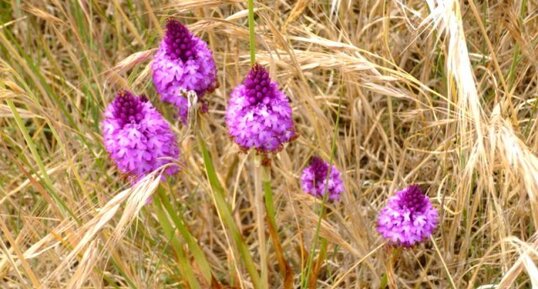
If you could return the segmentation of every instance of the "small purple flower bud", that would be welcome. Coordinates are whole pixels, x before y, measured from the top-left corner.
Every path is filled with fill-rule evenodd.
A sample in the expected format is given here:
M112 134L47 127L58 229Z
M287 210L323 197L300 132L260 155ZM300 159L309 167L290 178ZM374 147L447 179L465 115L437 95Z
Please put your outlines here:
M202 109L207 109L203 97L206 93L211 92L217 87L217 72L215 63L212 53L205 42L192 34L183 24L176 20L169 20L166 26L166 32L152 63L153 79L154 84L163 101L174 104L178 108L178 113L183 123L187 123L187 118L189 107L188 101L182 92L187 91L195 91L199 100L202 104Z
M247 150L253 148L261 152L276 152L282 149L283 144L294 139L296 137L292 116L292 111L287 97L283 92L279 90L276 82L271 81L269 74L262 66L256 64L252 68L244 80L242 84L238 85L232 92L229 100L225 118L229 133L232 138L242 149Z
M432 205L429 198L423 193L419 186L412 185L402 190L397 192L394 196L390 197L386 206L379 213L377 224L377 231L393 245L408 247L412 246L430 237L437 226L438 218L438 212Z
M309 166L304 169L301 178L301 186L303 191L313 196L323 198L325 192L328 194L328 199L332 201L336 201L340 199L340 195L344 191L344 187L340 172L334 165L331 167L319 157L313 157L310 162Z
M105 148L122 173L128 174L136 180L141 178L164 165L171 164L165 170L165 174L170 175L175 174L179 169L179 165L172 163L178 159L179 151L175 136L166 120L161 115L144 96L140 97L134 95L128 91L120 91L112 103L108 105L104 113L104 118L101 123L101 130L103 135Z

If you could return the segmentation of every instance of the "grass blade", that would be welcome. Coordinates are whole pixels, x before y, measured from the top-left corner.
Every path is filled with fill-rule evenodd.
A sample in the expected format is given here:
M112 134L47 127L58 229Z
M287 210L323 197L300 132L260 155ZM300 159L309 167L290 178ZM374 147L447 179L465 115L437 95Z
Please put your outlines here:
M260 288L260 277L248 248L245 243L236 224L234 222L229 204L225 201L224 194L224 190L218 179L213 162L204 140L199 135L198 137L199 146L201 150L204 162L206 172L206 176L211 186L213 198L220 217L229 231L233 239L246 268L251 278L255 288Z
M192 235L188 229L181 215L177 213L165 195L163 190L158 190L159 198L164 209L173 222L180 233L185 240L190 250L194 257L197 264L200 268L205 279L208 284L210 284L212 279L212 273L210 265L196 239Z
M173 248L176 253L179 263L179 269L184 278L186 279L191 289L202 289L196 278L193 271L189 261L187 259L186 254L179 240L175 235L175 230L169 220L167 215L163 209L163 205L161 201L162 189L160 186L159 192L154 199L154 205L155 211L161 226L167 238L170 242Z

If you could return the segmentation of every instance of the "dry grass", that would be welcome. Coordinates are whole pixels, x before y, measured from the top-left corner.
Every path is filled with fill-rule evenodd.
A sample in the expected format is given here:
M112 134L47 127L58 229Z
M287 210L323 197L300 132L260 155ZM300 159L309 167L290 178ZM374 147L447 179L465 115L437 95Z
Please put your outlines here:
M342 202L329 204L319 234L326 242L326 261L314 262L312 288L538 288L538 269L534 262L538 257L538 159L534 152L538 149L537 80L538 3L532 0L510 1L445 0L375 1L256 1L257 61L267 66L291 99L299 138L273 158L271 173L278 232L271 235L258 231L253 154L244 154L228 138L222 116L228 95L249 68L248 28L246 0L134 1L0 1L0 172L0 288L187 288L198 282L201 288L254 288L253 281L207 175L195 135L200 131L211 155L234 221L259 271L267 265L270 282L259 285L266 288L298 288L307 261L319 216L319 202L300 192L298 176L312 154L331 157L332 135L336 135L334 162L344 172L346 189ZM181 139L183 171L159 190L183 218L188 231L169 231L166 224L175 222L170 212L161 216L158 204L144 206L146 197L155 193L159 179L151 176L134 189L119 175L103 149L98 127L101 113L118 89L127 88L146 95L171 119L171 108L160 103L151 83L149 62L162 32L162 24L169 16L178 18L209 43L218 64L220 86L209 98L210 110L194 128L173 124ZM375 229L376 213L395 190L411 183L425 184L441 215L441 223L432 240L392 258ZM210 269L201 264L188 239L196 240ZM318 245L315 256L324 254Z

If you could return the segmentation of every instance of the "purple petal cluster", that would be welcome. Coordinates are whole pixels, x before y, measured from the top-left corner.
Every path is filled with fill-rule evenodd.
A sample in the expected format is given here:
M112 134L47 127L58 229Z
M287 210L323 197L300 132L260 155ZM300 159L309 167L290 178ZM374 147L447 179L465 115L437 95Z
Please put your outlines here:
M305 168L301 177L301 184L302 190L311 195L321 198L323 197L325 192L328 194L328 200L335 201L339 200L341 194L344 190L344 186L341 178L341 174L335 166L330 167L330 165L318 157L313 157L308 167Z
M244 80L242 84L238 85L232 92L228 104L225 118L229 133L232 138L242 149L247 150L253 148L262 152L275 152L281 150L284 143L291 141L296 136L292 116L292 111L287 97L283 92L279 90L276 82L271 81L269 74L262 66L255 64Z
M200 102L205 106L203 98L205 94L214 90L217 85L216 77L217 73L215 62L212 53L205 42L191 33L183 24L175 20L169 20L166 26L166 32L154 57L152 65L153 79L154 84L163 101L174 104L178 108L178 113L183 123L186 123L188 112L188 101L183 93L186 91L195 91Z
M162 116L145 97L138 97L127 91L120 91L110 105L106 108L101 125L105 148L122 173L128 174L137 180L166 164L170 164L164 172L168 175L175 174L179 169L178 165L173 163L178 159L179 151L174 134L169 125Z
M412 185L400 191L389 199L387 204L380 212L378 217L377 228L378 232L393 245L408 247L412 246L430 237L437 226L438 218L438 212L432 205L429 198L423 193L418 185Z

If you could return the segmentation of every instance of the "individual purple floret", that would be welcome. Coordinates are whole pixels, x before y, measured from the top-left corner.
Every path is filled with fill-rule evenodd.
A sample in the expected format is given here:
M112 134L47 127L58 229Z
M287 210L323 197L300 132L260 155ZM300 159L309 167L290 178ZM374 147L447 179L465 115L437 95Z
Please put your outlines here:
M344 190L344 186L342 181L340 172L338 170L334 165L331 167L319 157L313 157L308 167L305 168L301 177L301 184L302 190L311 195L322 198L327 191L328 195L328 200L335 201L339 200L341 194Z
M104 140L105 147L111 158L117 165L120 171L129 175L136 181L160 167L169 164L164 173L168 175L176 174L180 167L174 163L178 158L179 152L175 136L169 125L162 116L145 97L134 96L130 91L120 91L112 103L108 105L104 113L104 118L101 123L101 128Z
M292 116L292 111L287 97L283 92L279 90L276 82L271 81L269 74L262 66L256 64L252 68L244 80L242 84L238 85L232 92L229 100L225 118L229 133L233 139L242 149L247 150L253 148L261 152L275 152L281 150L284 143L291 141L296 136Z
M217 72L215 63L213 56L206 43L199 38L195 36L181 23L175 20L169 20L166 26L166 32L154 57L152 65L153 77L153 81L157 91L160 95L162 100L173 104L177 107L179 115L184 124L186 124L189 107L188 101L185 95L185 91L194 91L198 97L198 101L202 103L202 109L207 111L207 107L203 98L205 94L214 90L217 86Z
M423 193L419 186L412 185L402 190L397 192L394 196L390 197L387 204L380 212L378 217L377 228L378 232L393 245L408 247L412 246L430 237L437 226L438 218L438 212L432 205L429 198Z

